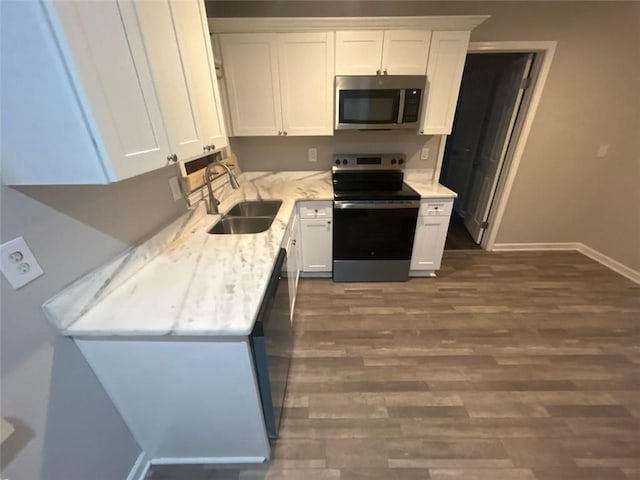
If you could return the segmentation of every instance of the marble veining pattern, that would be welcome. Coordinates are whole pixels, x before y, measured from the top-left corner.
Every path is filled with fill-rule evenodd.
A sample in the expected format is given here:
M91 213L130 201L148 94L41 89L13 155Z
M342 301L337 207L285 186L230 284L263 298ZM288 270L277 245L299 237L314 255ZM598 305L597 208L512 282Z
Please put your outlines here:
M224 189L220 206L221 213L227 211L238 201L262 199L281 199L283 203L270 229L262 233L246 235L210 235L206 232L219 220L220 215L207 215L202 203L175 221L149 240L81 279L46 303L43 307L49 318L65 335L86 336L145 336L178 335L243 336L250 333L296 200L332 200L331 174L326 172L247 172L238 177L242 187L238 190ZM418 172L408 173L406 181L424 197L450 197L456 195Z

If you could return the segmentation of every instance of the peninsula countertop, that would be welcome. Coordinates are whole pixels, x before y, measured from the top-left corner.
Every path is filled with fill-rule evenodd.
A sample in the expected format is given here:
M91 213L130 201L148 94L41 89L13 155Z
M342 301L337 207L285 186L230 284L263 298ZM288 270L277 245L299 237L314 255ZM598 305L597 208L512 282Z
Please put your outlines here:
M207 215L202 204L186 213L144 244L128 251L109 264L87 275L43 305L47 315L64 336L245 336L251 332L277 255L296 202L302 200L333 200L330 172L246 172L239 177L241 189L229 192L222 200L220 211L224 212L237 202L245 200L268 199L282 199L282 205L269 231L247 235L211 235L206 232L219 220L220 215ZM456 194L416 171L406 175L407 182L424 198L454 198Z

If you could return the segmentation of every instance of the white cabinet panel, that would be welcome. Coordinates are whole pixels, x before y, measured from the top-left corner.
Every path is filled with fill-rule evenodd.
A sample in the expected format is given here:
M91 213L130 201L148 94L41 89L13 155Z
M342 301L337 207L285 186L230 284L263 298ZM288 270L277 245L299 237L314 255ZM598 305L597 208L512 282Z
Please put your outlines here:
M452 128L460 85L469 42L470 31L437 31L432 34L427 72L428 88L426 102L423 108L423 118L420 133L427 135L438 134L450 134Z
M418 217L418 222L415 235L414 244L411 261L410 270L427 270L431 271L439 269L443 252L448 226L449 217L436 217L427 216L423 217Z
M332 269L332 219L320 218L322 219L301 219L302 263L302 271L307 272L330 272Z
M333 94L334 64L334 33L320 32L317 33L294 33L278 35L278 57L281 93L283 130L288 135L333 135Z
M199 117L196 95L195 97L196 85L189 70L189 63L185 43L181 45L169 2L135 2L135 8L142 32L156 88L160 101L172 151L182 160L203 153L203 142L198 127Z
M424 75L426 70L431 32L426 30L391 30L389 31L348 31L336 32L336 75L374 75L378 74L399 75Z
M138 31L129 29L129 23L132 19L128 9L131 4L110 2L58 2L55 6L64 29L73 60L82 84L89 98L87 108L94 114L95 128L100 130L102 141L99 148L104 148L106 157L111 160L108 170L112 170L115 178L126 178L164 166L169 149L158 102L154 94L151 73L147 66L141 38Z
M235 136L279 135L333 135L334 36L333 32L314 32L310 33L267 34L226 34L220 35L233 132Z
M338 31L336 34L336 75L374 75L380 71L382 54L384 33L381 31Z
M174 20L176 35L182 56L184 69L191 79L192 93L195 102L194 106L198 113L198 120L199 136L203 145L213 145L217 149L227 145L226 135L223 120L221 116L222 111L209 35L206 14L203 3L197 2L186 2L182 0L171 0L170 5Z
M169 152L164 126L140 38L136 31L127 32L126 2L120 5L113 0L96 3L88 2L7 2L2 5L2 43L7 46L2 53L2 140L3 182L10 185L31 184L73 184L106 183L133 176L164 166Z
M422 201L417 222L410 268L411 271L427 271L432 272L440 268L451 213L453 204L453 199L448 198L444 199L430 199Z
M411 30L394 30L384 32L384 42L382 56L382 65L383 73L391 75L425 75L426 71L431 35L431 31Z
M289 293L289 299L291 314L291 322L293 322L293 316L295 307L295 303L300 272L299 219L295 209L287 230L284 243L287 254L287 270Z
M94 184L114 182L166 166L172 153L183 159L203 154L203 144L226 145L226 134L222 125L210 50L204 5L201 0L166 0L160 1L104 0L99 2L46 1L42 2L10 2L2 7L2 43L10 46L2 54L2 72L3 121L2 134L3 182L10 185L31 184Z
M282 129L280 90L278 72L276 34L229 34L220 36L229 100L233 130L233 135L244 136L277 135Z

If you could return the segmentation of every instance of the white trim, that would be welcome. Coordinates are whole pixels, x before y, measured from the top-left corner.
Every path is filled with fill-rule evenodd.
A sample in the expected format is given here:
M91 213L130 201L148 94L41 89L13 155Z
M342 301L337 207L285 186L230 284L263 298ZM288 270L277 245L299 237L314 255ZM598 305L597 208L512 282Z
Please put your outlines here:
M586 256L634 282L640 284L640 272L635 270L580 242L566 242L564 243L510 243L494 244L490 251L576 251Z
M560 242L556 243L506 243L494 244L490 250L498 252L503 251L575 251L579 250L581 244L577 242L565 242L563 243Z
M143 480L151 464L145 452L143 450L137 458L128 475L126 480Z
M439 179L443 162L445 151L446 146L446 142L448 135L440 135L440 139L437 153L436 164L433 174L432 179L437 183L439 183Z
M580 244L578 251L588 257L607 267L612 270L634 282L640 284L640 272L632 269L629 267L584 244Z
M485 15L461 16L402 16L380 17L292 17L209 18L208 23L211 30L215 33L241 33L245 32L258 33L322 31L347 30L373 30L416 29L422 29L434 31L471 30L489 18L490 16Z
M266 457L186 457L188 458L180 457L162 457L160 458L155 458L150 461L152 465L188 464L258 464L266 462Z
M498 184L488 221L489 225L482 238L481 245L485 250L495 250L494 245L519 166L550 69L557 45L556 41L517 41L513 42L470 42L468 52L473 53L488 52L492 53L505 52L532 52L544 54L536 76L530 100L526 108L525 116L511 158L507 158L504 168L506 168L506 175L504 181L500 180Z

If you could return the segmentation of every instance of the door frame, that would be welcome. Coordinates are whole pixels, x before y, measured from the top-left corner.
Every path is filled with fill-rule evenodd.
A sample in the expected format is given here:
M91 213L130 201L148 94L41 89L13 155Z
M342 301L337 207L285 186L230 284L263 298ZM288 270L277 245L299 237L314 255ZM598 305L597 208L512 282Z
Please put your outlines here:
M509 145L493 199L488 221L488 226L482 237L481 244L482 248L489 251L493 250L494 245L526 144L550 69L557 45L557 41L502 41L498 42L470 42L468 53L536 53L531 72L532 85L525 93L522 104L523 114L517 121L512 134L512 138L516 138L516 142ZM437 161L433 179L438 183L442 165L447 135L441 135Z

